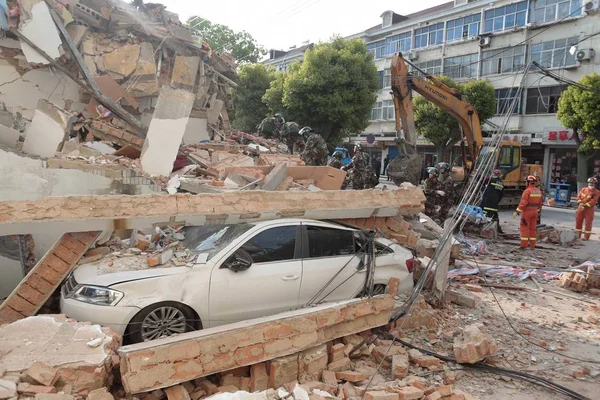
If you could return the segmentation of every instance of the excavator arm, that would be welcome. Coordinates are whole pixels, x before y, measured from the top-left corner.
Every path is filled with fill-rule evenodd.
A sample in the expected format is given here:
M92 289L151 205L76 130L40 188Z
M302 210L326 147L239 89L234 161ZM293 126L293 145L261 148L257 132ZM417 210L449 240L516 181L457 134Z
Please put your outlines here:
M412 89L428 100L446 111L458 121L468 144L468 149L473 161L475 161L483 144L480 121L475 108L461 97L460 92L449 87L427 73L424 78L410 74L406 63L402 55L398 54L393 57L391 70L392 88L395 108L396 130L398 135L402 140L400 145L404 144L403 150L408 154L416 151L416 136L412 99Z

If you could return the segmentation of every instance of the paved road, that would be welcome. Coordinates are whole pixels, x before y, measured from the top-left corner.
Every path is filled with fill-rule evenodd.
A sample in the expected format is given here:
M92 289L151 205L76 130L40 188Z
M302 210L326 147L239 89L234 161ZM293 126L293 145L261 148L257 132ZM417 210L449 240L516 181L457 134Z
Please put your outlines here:
M565 228L574 228L575 220L575 208L566 208L548 207L544 206L542 212L542 224L550 225ZM600 233L600 211L596 210L594 222L594 227L593 232ZM508 221L512 220L512 215L513 211L504 211L500 212L500 221ZM518 221L518 218L514 219Z

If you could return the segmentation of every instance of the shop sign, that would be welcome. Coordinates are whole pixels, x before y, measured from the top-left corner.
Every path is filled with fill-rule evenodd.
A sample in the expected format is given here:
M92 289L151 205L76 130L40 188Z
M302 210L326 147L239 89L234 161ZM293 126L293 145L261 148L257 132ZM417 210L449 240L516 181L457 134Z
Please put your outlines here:
M557 129L555 130L549 130L545 132L542 140L542 144L551 145L553 144L558 145L576 145L575 135L572 129ZM583 139L583 134L580 134L580 138Z
M501 141L517 142L521 144L521 146L530 146L532 142L531 135L529 134L502 134L501 137Z

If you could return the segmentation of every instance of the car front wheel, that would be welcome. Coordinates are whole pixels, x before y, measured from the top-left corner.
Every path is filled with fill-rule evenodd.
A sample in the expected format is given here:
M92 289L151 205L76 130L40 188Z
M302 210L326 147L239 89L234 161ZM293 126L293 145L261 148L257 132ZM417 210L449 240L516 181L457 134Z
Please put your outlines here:
M197 319L193 310L185 305L173 302L162 302L146 307L135 316L130 323L128 328L129 338L132 343L138 343L163 338L196 330L200 324L195 323Z

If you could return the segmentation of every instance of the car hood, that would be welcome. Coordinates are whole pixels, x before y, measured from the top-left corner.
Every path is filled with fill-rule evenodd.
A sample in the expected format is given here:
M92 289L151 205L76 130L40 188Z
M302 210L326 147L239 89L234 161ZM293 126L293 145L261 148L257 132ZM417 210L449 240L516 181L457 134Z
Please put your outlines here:
M94 262L79 265L74 272L74 277L78 284L83 284L107 287L116 284L131 281L185 273L189 271L191 267L176 267L171 261L160 267L149 267L146 262L146 256L136 256L118 257L110 256Z

